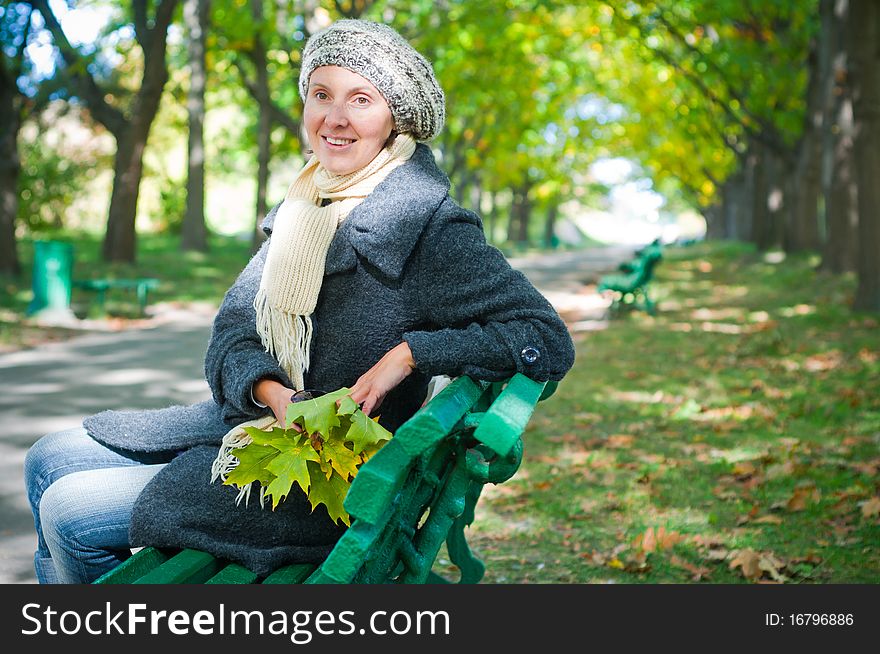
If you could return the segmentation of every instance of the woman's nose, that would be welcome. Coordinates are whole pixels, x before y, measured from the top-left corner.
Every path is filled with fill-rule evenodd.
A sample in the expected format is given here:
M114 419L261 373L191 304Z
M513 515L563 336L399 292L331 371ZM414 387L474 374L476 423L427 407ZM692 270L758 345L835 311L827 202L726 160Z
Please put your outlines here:
M345 126L348 122L347 112L344 104L338 103L333 103L328 109L324 122L330 126Z

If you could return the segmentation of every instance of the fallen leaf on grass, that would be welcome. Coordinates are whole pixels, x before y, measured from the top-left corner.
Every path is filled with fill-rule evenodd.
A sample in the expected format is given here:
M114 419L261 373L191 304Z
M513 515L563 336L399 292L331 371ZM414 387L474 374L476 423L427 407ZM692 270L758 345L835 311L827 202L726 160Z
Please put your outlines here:
M761 508L757 505L753 505L748 514L741 515L737 519L737 524L742 525L756 518Z
M742 461L735 464L733 468L733 474L739 478L747 478L753 475L757 472L757 467L752 463L748 461Z
M874 497L870 499L859 503L861 507L862 515L863 517L868 518L880 515L880 497Z
M779 517L774 515L765 515L752 521L755 524L782 524L783 520Z
M712 535L708 536L697 534L690 539L697 547L708 548L715 548L723 546L726 543L722 537Z
M830 351L810 356L805 361L804 365L805 369L811 372L822 372L835 369L841 365L843 361L841 353L837 350L830 350Z
M669 560L672 565L686 570L692 574L691 581L700 581L701 579L710 575L712 571L710 568L700 567L686 561L675 555L671 555Z
M765 478L769 480L773 480L794 474L796 470L796 464L792 461L787 461L780 464L776 464L768 466L765 472Z
M795 512L805 510L811 502L818 502L820 498L820 494L817 488L809 486L795 489L791 497L785 505L787 510Z
M727 549L719 548L708 549L704 557L710 560L719 561L727 559L729 555L729 551Z
M754 581L760 580L766 572L774 581L783 582L788 579L778 571L784 567L784 563L771 554L756 552L750 549L745 549L736 551L729 565L731 570L739 567L743 575L748 579Z
M633 436L625 434L614 434L616 435L609 436L606 442L606 446L610 448L618 449L631 447L634 440Z
M849 467L862 474L871 477L875 476L880 470L880 459L874 459L864 462L858 462L850 463Z
M650 552L668 549L672 547L684 539L679 532L673 531L666 531L665 527L659 527L655 534L654 527L649 527L644 534L639 534L632 543L634 547L645 552Z
M869 350L866 348L862 348L858 353L858 358L864 363L873 363L877 362L880 357L880 353Z

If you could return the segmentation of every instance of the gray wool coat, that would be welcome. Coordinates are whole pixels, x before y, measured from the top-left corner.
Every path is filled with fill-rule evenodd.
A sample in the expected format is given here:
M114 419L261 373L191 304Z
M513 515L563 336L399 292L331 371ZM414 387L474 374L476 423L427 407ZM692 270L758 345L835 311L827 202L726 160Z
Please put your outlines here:
M435 164L429 147L419 144L412 158L389 175L345 220L333 238L326 259L325 275L313 319L314 331L306 388L328 391L351 385L389 350L405 339L418 368L387 396L379 409L381 423L392 432L416 411L424 399L430 377L441 374L499 381L519 371L537 380L560 380L574 362L574 348L565 326L548 301L485 240L479 217L457 206L448 194L449 181ZM227 293L215 319L205 359L205 372L214 399L191 406L132 412L105 411L83 421L93 438L109 446L135 452L166 452L170 462L144 489L135 505L130 534L133 546L195 547L239 562L261 575L290 562L317 562L325 558L343 530L332 523L322 505L312 513L304 494L291 495L274 511L261 509L258 502L235 506L235 489L210 482L210 466L222 436L236 424L267 413L252 402L251 386L266 376L290 385L290 380L261 343L256 331L253 305L269 243L256 254ZM263 229L271 236L275 209L265 219Z

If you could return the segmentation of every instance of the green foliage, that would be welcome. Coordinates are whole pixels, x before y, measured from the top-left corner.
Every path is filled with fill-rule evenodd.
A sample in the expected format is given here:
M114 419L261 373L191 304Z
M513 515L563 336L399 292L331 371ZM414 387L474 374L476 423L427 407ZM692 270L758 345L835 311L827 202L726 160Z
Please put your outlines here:
M26 123L19 141L22 164L18 180L19 198L17 220L31 232L38 233L60 229L66 225L66 218L71 206L82 194L82 189L94 180L100 171L100 166L96 166L96 159L101 164L109 164L109 158L93 145L83 145L59 131L57 139L51 141L43 137L50 124L72 124L79 118L79 112L70 112L58 104L54 104L42 115Z
M348 395L350 389L342 388L334 392L313 399L289 404L286 422L302 426L302 431L277 427L268 432L253 428L245 429L252 443L231 453L239 459L239 465L228 475L225 483L239 487L255 482L260 483L274 510L287 496L295 483L307 495L313 510L320 504L324 504L332 520L350 525L350 519L342 504L359 467L391 438L391 434L375 421L368 418Z

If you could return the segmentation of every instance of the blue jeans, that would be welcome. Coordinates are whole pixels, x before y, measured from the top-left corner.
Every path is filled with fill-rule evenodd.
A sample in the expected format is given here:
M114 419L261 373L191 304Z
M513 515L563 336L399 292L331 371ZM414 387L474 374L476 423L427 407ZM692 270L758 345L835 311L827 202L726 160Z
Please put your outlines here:
M39 541L33 562L39 583L89 583L131 556L128 534L133 505L139 493L172 456L167 454L136 455L113 450L92 439L82 427L47 435L36 442L28 452L25 461L25 481Z

